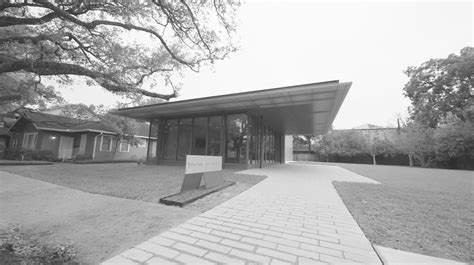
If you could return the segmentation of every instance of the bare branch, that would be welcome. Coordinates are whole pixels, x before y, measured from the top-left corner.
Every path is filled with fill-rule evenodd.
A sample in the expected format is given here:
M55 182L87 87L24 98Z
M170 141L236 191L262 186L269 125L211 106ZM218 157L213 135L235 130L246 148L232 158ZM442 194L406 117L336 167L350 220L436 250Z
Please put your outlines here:
M0 73L14 72L22 70L38 74L39 75L71 75L86 76L92 78L102 86L111 92L138 93L145 95L145 96L162 98L168 100L171 98L176 97L176 93L168 95L152 92L131 86L122 84L116 80L114 78L111 74L106 74L99 72L90 70L81 66L73 64L54 62L50 61L34 60L24 59L26 60L12 60L1 55L0 56Z

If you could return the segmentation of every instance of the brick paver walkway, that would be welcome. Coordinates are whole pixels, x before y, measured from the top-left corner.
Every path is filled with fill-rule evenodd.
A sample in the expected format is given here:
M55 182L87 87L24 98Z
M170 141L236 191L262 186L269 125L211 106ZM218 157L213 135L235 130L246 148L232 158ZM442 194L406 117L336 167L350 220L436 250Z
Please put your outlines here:
M332 184L332 180L360 182L378 183L374 181L338 167L306 164L284 164L261 169L246 170L241 173L268 175L267 179L232 199L194 218L108 260L102 264L180 264L184 263L201 264L219 263L232 264L258 263L269 264L333 264L350 263L381 264L380 260L367 239L343 203Z

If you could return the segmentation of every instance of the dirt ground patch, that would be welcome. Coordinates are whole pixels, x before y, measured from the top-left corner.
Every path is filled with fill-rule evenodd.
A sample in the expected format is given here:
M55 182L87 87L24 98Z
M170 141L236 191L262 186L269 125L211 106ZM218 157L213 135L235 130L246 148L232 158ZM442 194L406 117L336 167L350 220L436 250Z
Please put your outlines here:
M354 183L335 183L336 188L348 208L371 242L375 244L397 249L466 262L474 262L472 247L473 238L472 229L474 218L472 186L474 182L474 172L470 171L437 169L414 168L397 166L380 166L349 164L334 164L378 181L383 185L373 185Z

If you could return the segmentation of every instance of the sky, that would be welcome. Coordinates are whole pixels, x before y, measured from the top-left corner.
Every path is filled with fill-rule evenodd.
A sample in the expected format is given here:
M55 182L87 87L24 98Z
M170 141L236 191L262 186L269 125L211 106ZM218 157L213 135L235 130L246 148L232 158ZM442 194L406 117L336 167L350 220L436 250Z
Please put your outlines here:
M197 73L187 72L181 81L182 86L178 100L264 89L332 80L352 82L352 86L333 124L335 129L349 129L367 123L383 126L395 126L397 116L406 117L409 100L403 96L403 86L408 80L402 71L410 66L418 66L431 58L444 58L453 53L458 54L463 47L474 46L473 2L408 2L308 1L283 0L277 1L246 1L238 11L239 23L237 29L239 50L224 61L217 62L212 69L206 68ZM80 86L81 92L76 89L63 92L65 98L72 103L99 104L112 105L117 98L99 88Z

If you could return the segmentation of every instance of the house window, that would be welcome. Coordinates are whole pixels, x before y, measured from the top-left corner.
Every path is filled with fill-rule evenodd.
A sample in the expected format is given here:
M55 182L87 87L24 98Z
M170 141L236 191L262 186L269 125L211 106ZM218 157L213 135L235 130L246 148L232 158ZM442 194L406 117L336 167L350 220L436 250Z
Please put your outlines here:
M102 135L101 140L100 151L111 151L112 145L112 136L108 135Z
M18 145L18 138L13 138L12 143L11 141L10 148L13 149L17 149Z
M25 133L24 135L22 144L22 148L29 150L34 150L36 146L37 138L37 133Z
M121 139L120 142L120 152L129 152L130 146L130 145L127 139Z

